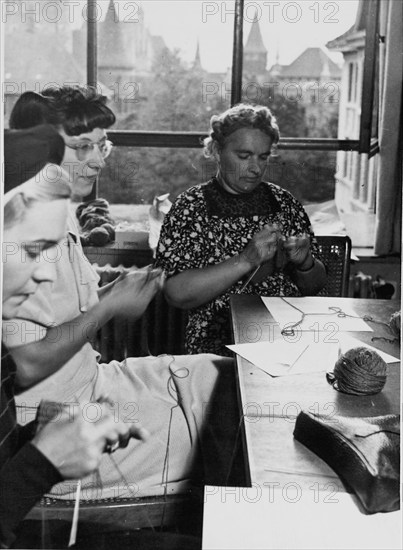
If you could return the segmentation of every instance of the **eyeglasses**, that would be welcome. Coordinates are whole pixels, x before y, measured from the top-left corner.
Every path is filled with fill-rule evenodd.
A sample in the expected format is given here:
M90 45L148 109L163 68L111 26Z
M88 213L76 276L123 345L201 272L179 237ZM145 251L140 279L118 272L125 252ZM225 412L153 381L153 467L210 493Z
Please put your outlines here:
M65 142L66 147L75 150L77 158L80 160L86 160L94 150L96 145L103 159L107 158L110 154L112 150L113 146L112 142L108 140L102 140L98 142L87 142L83 143L71 144Z

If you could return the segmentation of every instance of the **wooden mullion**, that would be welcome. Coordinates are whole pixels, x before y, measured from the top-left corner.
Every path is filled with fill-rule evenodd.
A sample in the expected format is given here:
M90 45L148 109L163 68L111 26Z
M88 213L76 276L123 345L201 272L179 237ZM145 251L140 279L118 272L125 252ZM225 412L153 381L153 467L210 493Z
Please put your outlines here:
M359 152L369 154L371 150L371 131L373 114L374 96L374 85L376 70L376 57L378 37L379 5L379 0L367 0L369 5L366 26L365 52L363 74L363 81L361 105L360 135L359 142Z
M98 70L97 63L97 43L98 39L97 32L97 9L96 0L87 0L87 85L97 87L98 78L97 77Z
M208 136L205 132L176 132L140 131L130 131L110 130L107 137L113 142L114 146L122 146L174 148L198 148L202 146L202 139Z
M98 63L97 54L98 44L97 21L97 9L96 0L87 0L87 85L90 86L98 87ZM98 195L98 181L96 181L89 196L85 200L94 200Z
M134 147L177 148L201 148L203 138L207 137L207 133L199 132L141 132L110 130L107 137L113 142L115 146ZM328 138L282 138L279 144L279 150L331 150L358 151L359 140L344 140Z
M234 34L233 45L232 73L231 96L231 106L232 106L240 102L242 97L242 82L243 60L243 20L244 0L235 0Z

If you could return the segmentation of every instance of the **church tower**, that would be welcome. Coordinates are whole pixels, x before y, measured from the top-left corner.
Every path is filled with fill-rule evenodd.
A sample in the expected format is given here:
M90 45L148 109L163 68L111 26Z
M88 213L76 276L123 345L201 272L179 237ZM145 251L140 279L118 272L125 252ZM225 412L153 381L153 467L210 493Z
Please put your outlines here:
M202 64L201 66L200 49L199 41L198 39L197 44L196 51L194 60L192 68L197 71L203 71Z
M258 20L257 13L255 15L252 25L244 50L244 74L257 76L266 74L267 56L267 50L263 42L260 28Z
M104 21L99 24L98 43L98 59L99 79L109 87L113 87L119 81L129 81L133 79L134 67L134 51L126 47L124 32L125 23L119 21L118 13L115 7L114 0L110 0L108 10Z

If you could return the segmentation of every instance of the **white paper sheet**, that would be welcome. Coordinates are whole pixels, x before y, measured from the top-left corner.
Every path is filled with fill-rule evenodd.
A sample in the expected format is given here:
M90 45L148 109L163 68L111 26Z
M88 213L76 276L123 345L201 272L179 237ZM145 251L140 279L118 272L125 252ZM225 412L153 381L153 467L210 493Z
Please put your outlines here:
M340 349L343 354L350 349L358 347L364 347L377 352L383 360L387 363L392 363L400 361L400 357L395 357L376 348L368 344L362 342L358 339L347 334L340 334L339 337L340 345Z
M275 377L280 376L285 376L310 372L316 372L332 370L339 354L339 342L324 343L322 342L314 343L313 339L311 334L301 334L298 342L291 343L281 338L272 342L261 342L248 344L229 345L227 347L270 375Z
M350 331L372 331L372 329L366 322L359 318L353 309L343 305L342 313L353 316L340 316L329 308L334 307L338 309L338 306L333 306L330 297L327 305L323 305L323 298L310 297L306 298L294 298L290 297L284 298L261 297L264 304L270 312L282 330L301 320L302 314L294 306L306 314L305 319L294 330L299 332L304 331L329 332Z

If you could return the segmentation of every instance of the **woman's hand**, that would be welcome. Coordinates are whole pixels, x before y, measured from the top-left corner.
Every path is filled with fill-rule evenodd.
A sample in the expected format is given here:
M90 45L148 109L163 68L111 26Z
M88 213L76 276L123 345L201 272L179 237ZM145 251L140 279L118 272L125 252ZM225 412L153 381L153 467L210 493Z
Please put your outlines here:
M111 291L114 285L125 278L128 273L130 273L130 269L124 268L107 268L102 270L96 270L98 274L102 277L102 280L107 280L108 282L99 287L97 291L99 299L103 298L107 293Z
M69 407L61 405L60 410L55 418L43 426L34 438L32 442L48 459L59 471L64 479L78 479L83 477L98 468L103 453L109 447L126 446L131 437L143 440L147 439L149 433L137 423L124 422L117 417L117 412L107 403L93 403L84 408L75 404Z
M104 301L108 300L108 306L112 308L114 315L134 319L140 318L155 295L162 287L164 282L164 276L162 270L158 269L145 269L133 271L119 278L113 286L109 293L105 296Z
M314 261L310 251L310 236L306 233L301 235L291 236L283 241L283 248L290 262L298 269L307 270L313 267Z
M262 230L255 234L241 254L240 253L241 259L249 263L251 269L261 265L262 263L267 262L273 259L276 253L280 236L280 227L276 224L271 224L265 226Z

